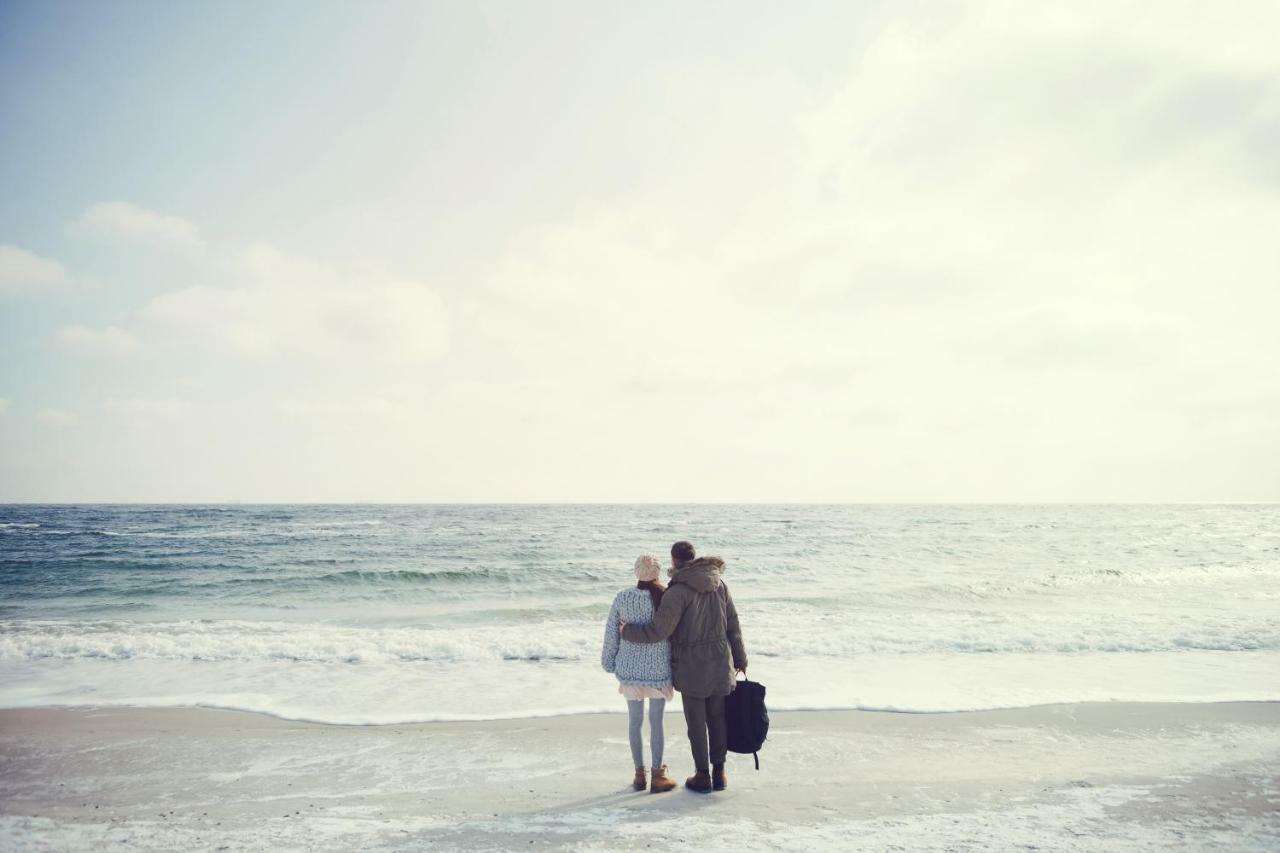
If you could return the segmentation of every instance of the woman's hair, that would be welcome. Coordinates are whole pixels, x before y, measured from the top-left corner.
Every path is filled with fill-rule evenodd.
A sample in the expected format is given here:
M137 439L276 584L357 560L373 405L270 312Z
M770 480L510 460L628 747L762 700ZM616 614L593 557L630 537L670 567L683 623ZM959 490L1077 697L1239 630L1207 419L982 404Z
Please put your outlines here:
M648 590L655 613L659 607L666 588L659 580L652 581L638 581L637 588L643 590Z

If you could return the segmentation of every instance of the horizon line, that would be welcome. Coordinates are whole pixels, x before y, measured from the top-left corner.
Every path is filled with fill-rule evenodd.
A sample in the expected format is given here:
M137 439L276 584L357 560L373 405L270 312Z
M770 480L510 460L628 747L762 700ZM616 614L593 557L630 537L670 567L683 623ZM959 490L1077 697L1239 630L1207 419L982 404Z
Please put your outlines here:
M222 507L289 506L1144 506L1259 506L1280 505L1280 500L1060 500L1056 501L998 500L972 500L802 501L509 501L255 501L251 500L197 501L60 501L18 500L0 502L0 506L218 506Z

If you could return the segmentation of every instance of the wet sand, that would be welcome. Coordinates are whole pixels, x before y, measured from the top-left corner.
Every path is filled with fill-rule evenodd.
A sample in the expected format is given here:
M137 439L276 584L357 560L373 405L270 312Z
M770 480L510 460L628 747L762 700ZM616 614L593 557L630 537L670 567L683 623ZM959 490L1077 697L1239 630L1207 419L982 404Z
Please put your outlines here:
M776 713L758 773L748 756L730 756L730 789L713 795L632 793L624 715L585 715L539 719L382 726L334 726L210 709L97 708L0 710L0 850L495 850L534 849L613 850L697 845L701 849L1000 850L1032 846L1042 850L1280 849L1280 703L1143 704L1093 703L952 714L908 714L854 711ZM678 780L691 772L682 717L667 715L667 763Z

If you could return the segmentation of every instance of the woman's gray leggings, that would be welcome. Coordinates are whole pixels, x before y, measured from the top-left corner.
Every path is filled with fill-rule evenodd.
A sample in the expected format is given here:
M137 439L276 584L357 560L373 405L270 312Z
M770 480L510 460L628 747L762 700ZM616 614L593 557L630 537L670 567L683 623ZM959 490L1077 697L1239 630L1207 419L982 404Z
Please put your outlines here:
M663 717L666 700L661 698L649 698L649 715L652 759L652 767L662 767L664 746ZM629 739L635 767L643 767L643 753L642 730L644 700L628 700L629 718Z

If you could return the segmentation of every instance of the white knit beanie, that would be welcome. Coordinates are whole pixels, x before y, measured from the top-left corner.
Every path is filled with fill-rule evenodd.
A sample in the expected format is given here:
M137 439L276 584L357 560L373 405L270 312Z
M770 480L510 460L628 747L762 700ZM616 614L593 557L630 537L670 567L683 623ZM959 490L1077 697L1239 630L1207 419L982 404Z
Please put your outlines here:
M636 576L639 581L655 581L659 578L661 570L661 565L655 556L648 554L642 554L635 562L635 572Z

